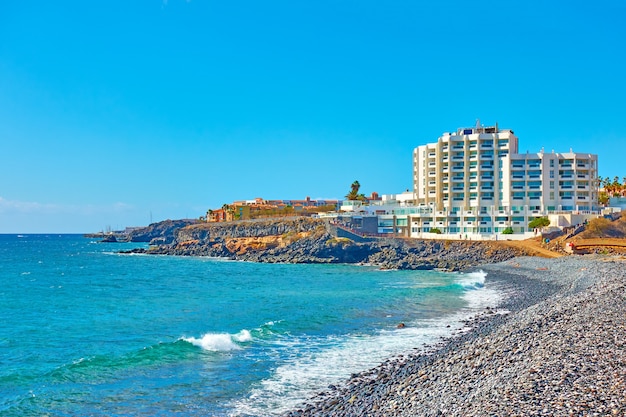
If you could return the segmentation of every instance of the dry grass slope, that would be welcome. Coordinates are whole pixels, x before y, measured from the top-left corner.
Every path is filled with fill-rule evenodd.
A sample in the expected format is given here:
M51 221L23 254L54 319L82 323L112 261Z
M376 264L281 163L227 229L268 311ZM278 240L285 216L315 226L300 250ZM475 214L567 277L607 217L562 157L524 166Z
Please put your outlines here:
M622 216L622 217L614 221L603 218L595 219L589 222L585 231L578 236L583 239L600 238L626 238L626 216Z

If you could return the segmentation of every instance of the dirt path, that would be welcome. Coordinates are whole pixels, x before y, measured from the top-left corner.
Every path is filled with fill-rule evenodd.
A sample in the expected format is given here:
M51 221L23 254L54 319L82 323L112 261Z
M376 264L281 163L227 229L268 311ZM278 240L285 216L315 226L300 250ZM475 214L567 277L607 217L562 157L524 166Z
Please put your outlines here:
M626 247L626 239L614 238L595 238L585 239L580 238L572 240L577 247L585 247L585 248L597 246L616 247Z
M559 257L564 256L563 254L550 250L542 246L540 238L534 238L525 240L517 241L500 241L501 244L522 249L523 250L529 252L530 255L542 257L547 258L555 258Z

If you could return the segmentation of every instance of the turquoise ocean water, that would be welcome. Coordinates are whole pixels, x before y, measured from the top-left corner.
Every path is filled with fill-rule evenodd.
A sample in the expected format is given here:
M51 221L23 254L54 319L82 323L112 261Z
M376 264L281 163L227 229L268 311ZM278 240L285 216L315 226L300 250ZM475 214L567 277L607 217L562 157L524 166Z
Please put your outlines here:
M370 266L261 264L198 258L137 255L120 255L117 251L139 246L135 244L105 244L74 235L0 235L0 416L274 416L291 409L329 385L343 382L353 373L374 367L389 357L423 347L461 326L460 321L488 305L492 307L499 294L484 287L484 273L456 274L433 271L382 271ZM396 328L401 321L406 327Z

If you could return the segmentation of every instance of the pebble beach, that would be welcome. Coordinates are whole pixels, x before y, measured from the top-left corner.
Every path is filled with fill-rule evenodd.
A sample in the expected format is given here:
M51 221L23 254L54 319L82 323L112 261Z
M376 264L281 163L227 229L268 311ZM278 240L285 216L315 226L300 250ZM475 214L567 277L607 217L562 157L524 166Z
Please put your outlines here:
M617 256L588 255L548 259L533 257L522 257L481 267L488 274L485 285L497 288L508 295L505 300L467 323L468 329L458 329L457 334L437 345L419 349L389 360L375 368L352 376L345 384L330 387L296 409L286 414L291 417L300 416L626 416L626 260Z

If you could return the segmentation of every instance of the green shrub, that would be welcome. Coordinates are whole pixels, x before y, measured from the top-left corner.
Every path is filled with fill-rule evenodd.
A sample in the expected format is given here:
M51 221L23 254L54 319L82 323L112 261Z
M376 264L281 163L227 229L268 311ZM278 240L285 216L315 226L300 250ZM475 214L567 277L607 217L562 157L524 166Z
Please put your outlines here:
M512 227L508 227L501 233L504 234L513 234L514 232Z
M430 233L440 234L442 233L440 229L436 228L432 228L431 230L430 228Z
M550 220L546 217L538 217L540 218L536 218L530 222L529 223L529 227L532 229L546 227L550 225Z

